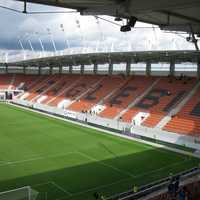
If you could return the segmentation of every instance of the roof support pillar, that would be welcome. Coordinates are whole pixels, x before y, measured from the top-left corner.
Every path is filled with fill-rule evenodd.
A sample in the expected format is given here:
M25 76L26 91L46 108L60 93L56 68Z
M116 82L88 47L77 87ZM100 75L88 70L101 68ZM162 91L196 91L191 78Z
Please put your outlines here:
M175 62L176 61L172 60L170 62L170 76L174 76L175 68Z
M197 75L200 80L200 60L198 60L197 65Z
M82 76L84 73L84 64L81 64L81 69L80 69Z
M126 75L129 76L130 74L131 62L129 61L125 64L127 64L126 67Z
M53 67L51 66L49 66L49 74L52 75L53 73Z
M111 61L109 64L109 75L112 75L113 73L113 63Z
M9 64L5 63L5 72L7 75L8 71L8 65Z
M151 75L151 62L149 61L147 61L146 66L146 75L149 76Z
M63 74L62 73L63 68L61 64L59 67L59 74Z
M38 74L41 75L41 68L42 67L38 66Z
M96 75L98 71L98 64L96 63L94 63L94 74Z
M69 73L72 74L72 65L70 65L69 68Z
M23 70L23 74L26 74L26 69L25 65L22 66Z

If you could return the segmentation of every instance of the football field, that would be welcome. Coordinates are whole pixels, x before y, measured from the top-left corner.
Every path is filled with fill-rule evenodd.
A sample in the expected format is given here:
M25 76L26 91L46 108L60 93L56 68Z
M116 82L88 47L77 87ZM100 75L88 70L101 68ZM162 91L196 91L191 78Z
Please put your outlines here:
M0 104L0 192L24 186L30 186L39 192L37 200L63 200L67 199L78 200L93 200L93 192L98 192L106 196L108 196L131 189L135 185L140 186L165 177L172 173L176 173L199 165L198 159L168 151L126 139L104 133L97 130L83 127L67 122L49 117L36 113L18 108L5 104Z

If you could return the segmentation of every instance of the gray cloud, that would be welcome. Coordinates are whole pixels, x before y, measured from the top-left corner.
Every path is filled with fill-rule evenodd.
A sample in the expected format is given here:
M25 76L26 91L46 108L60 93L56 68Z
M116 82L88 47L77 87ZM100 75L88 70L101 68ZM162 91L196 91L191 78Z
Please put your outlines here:
M5 10L0 8L0 25L1 29L0 40L0 49L15 50L20 50L21 48L18 40L20 38L25 49L30 49L29 38L35 50L42 50L38 39L42 40L45 50L50 51L54 51L51 39L55 40L56 48L59 50L66 48L67 44L67 40L71 47L86 46L90 46L103 49L115 49L116 51L132 49L133 50L144 50L177 49L194 49L193 45L188 43L183 39L173 34L164 33L157 29L135 29L131 32L127 33L121 33L118 27L102 21L97 22L94 17L84 17L77 14L61 14L39 15L28 15L20 14ZM28 8L29 10L40 11L58 10L58 8L30 4ZM14 2L15 1L2 0L0 4L6 6L18 9L22 9L22 4ZM76 20L80 20L80 29L77 28ZM64 25L65 33L61 31L60 24ZM136 26L148 26L138 22ZM52 36L48 35L47 28L50 29ZM108 17L106 18L113 20L112 18Z

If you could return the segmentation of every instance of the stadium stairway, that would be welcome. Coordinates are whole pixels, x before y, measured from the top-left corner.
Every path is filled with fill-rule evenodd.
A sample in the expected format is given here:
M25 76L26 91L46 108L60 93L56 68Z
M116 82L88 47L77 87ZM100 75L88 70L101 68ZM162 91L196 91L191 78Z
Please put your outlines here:
M59 75L58 75L54 77L55 78L50 80L52 81L48 81L48 83L44 86L42 87L41 92L42 93L40 93L30 101L35 102L42 103L42 101L46 99L47 98L48 98L49 93L47 92L52 91L53 87L54 89L58 83L63 80L63 76Z
M14 85L16 89L19 89L24 91L24 93L23 94L19 94L16 98L25 99L26 96L29 96L29 92L28 91L44 79L44 76L40 75L42 76L34 75L17 75L15 79Z
M86 75L84 76L82 76L80 80L79 78L79 81L63 93L60 96L50 103L50 105L54 106L58 106L59 103L64 100L69 100L70 104L67 105L67 106L71 104L72 102L77 101L81 98L83 94L85 94L91 87L92 89L92 85L96 83L96 81L99 81L100 76Z
M24 93L17 96L17 98L24 99L30 95L32 91L32 89L34 89L39 83L43 82L46 76L42 75L38 76L40 75L18 75L16 80L19 80L14 82L16 83L14 84L17 84L17 81L20 85L20 83L23 83L23 85L20 89L24 90Z
M94 90L97 90L95 89L99 87L98 86L104 78L105 77L102 77L93 84L86 90L78 96L72 101L70 105L67 106L67 109L72 110L78 112L80 112L85 111L90 109L93 105L92 103L85 100L85 99L88 95L89 94Z
M68 99L72 102L65 107L66 108L70 110L76 111L78 111L74 109L74 110L70 108L71 104L73 104L75 102L80 102L80 99L85 95L94 87L99 83L102 77L101 77L97 75L87 75L83 77L82 81L78 84L76 85L70 90L65 94L65 99ZM83 107L82 109L84 109Z
M25 80L24 82L25 76L20 74L18 75L14 74L14 76L10 86L9 89L22 89L18 87L23 83L24 86L25 82Z
M129 122L130 122L133 116L133 114L138 113L134 111L136 110L139 112L143 112L150 113L150 116L144 121L142 125L150 127L155 127L163 118L165 116L178 104L179 104L193 87L196 83L196 79L191 79L186 82L182 80L175 78L172 79L167 77L163 77L165 78L160 78L160 79L144 97L137 103L136 103L134 107L128 110L128 112L124 114L123 119Z
M31 101L35 100L33 99L35 98L46 90L55 83L56 75L51 75L53 76L44 76L43 80L41 82L37 82L37 83L33 88L28 90L29 94L29 95L26 99L26 100Z
M124 79L119 85L119 87L116 87L109 93L104 97L96 104L101 105L102 105L110 98L118 91L122 88L120 87L124 87L122 86L127 83L129 79L130 78L126 78L125 82Z
M171 120L164 126L163 130L184 134L191 135L195 135L199 136L200 134L200 87L192 97L185 105L177 114L178 115L173 116Z
M44 103L47 105L57 107L60 101L61 102L64 98L65 100L65 94L70 90L76 85L81 82L82 78L81 76L77 75L70 75L67 80L65 89L61 90L60 89L60 93L59 91L56 96L50 99L46 102Z
M177 113L181 111L181 110L192 97L197 91L199 89L200 85L200 80L195 86L182 101L173 109L157 124L156 128L162 129L171 119L171 117L176 115Z
M122 118L123 121L127 122L131 122L132 119L139 111L140 110L134 107L145 95L149 93L149 92L160 79L158 77L157 79L153 78L155 79L150 80L146 82L145 83L143 79L141 79L141 83L137 85L139 86L137 87L141 87L141 84L144 87L141 91L137 93L136 97L133 101L128 104L126 108L121 111L121 112L116 115L115 119L117 120L121 118ZM144 77L145 79L147 78L145 77Z
M192 79L187 81L187 83L182 80L179 80L175 78L171 81L167 78L161 78L161 79L150 92L150 93L141 100L136 106L140 108L144 111L150 113L150 115L143 123L144 126L153 127L155 127L170 111L180 103L194 86L196 83L196 79Z
M40 103L45 104L47 104L63 91L70 86L73 81L74 81L75 78L76 77L71 75L71 76L64 75L58 78L60 79L50 88L46 91L43 95L47 97L40 102Z
M121 87L108 99L105 102L106 109L103 110L100 114L100 116L108 118L114 118L123 110L129 105L142 93L143 93L146 88L152 83L154 79L151 76L151 78L140 76L133 76L127 80L125 84Z
M104 76L104 77L100 79L100 81L91 88L79 101L72 104L68 109L69 109L80 112L80 111L85 110L89 110L95 105L100 103L102 99L105 99L108 95L112 94L113 90L115 90L122 85L126 82L126 79L125 79L120 76ZM116 87L117 85L117 88Z

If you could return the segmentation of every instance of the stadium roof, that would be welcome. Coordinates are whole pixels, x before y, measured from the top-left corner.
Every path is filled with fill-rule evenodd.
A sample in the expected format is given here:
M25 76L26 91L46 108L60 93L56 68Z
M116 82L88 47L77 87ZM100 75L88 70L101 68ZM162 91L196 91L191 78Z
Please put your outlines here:
M121 63L129 61L133 63L144 62L149 62L147 61L154 63L165 62L169 62L172 60L176 62L176 63L189 62L195 62L200 61L200 53L197 51L146 51L141 52L126 52L104 53L99 53L83 54L69 55L50 57L34 59L23 61L12 63L8 63L9 66L30 66L34 67L35 66L40 67L55 66L53 67L60 66L67 66L74 65L74 66L83 64L87 65L96 63L99 64L103 64L112 62L113 63Z
M177 31L192 32L200 35L200 0L94 0L33 0L26 0L27 2L38 3L42 4L75 9L83 15L106 15L125 18L136 17L139 21L153 24L158 25L162 29L173 31ZM16 0L19 1L26 1L24 0Z

